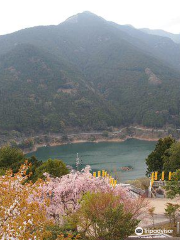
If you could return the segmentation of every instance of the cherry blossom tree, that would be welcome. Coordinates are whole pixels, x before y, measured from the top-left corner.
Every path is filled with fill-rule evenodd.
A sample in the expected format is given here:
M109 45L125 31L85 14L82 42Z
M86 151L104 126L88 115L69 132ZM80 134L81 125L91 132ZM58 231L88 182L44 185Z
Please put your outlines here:
M63 222L63 216L66 216L74 212L79 208L81 200L84 194L88 192L113 192L113 194L121 196L121 200L124 205L125 210L131 212L135 218L141 217L145 210L146 205L147 207L147 202L142 198L138 197L127 188L123 188L119 183L115 187L110 184L108 179L103 177L93 177L90 171L90 166L86 166L81 172L77 171L74 171L60 178L51 178L46 174L47 178L46 182L41 188L43 195L39 201L40 201L47 197L51 201L47 209L48 215L55 220L58 224Z
M75 212L80 208L83 197L86 193L91 192L95 193L98 192L111 193L114 195L120 196L120 200L123 204L125 211L131 213L135 219L143 216L142 215L146 206L146 201L143 199L138 197L127 188L123 188L120 184L113 186L109 183L109 179L102 177L93 177L89 170L91 170L89 166L85 167L81 172L77 171L73 171L69 174L65 175L60 178L53 178L46 174L46 180L40 180L35 183L24 183L29 176L26 176L26 172L29 167L28 163L21 166L20 170L17 174L13 175L12 171L7 172L5 176L0 176L0 239L43 239L51 235L50 231L47 231L47 226L57 223L60 225L64 223L64 218ZM63 234L58 237L63 240Z

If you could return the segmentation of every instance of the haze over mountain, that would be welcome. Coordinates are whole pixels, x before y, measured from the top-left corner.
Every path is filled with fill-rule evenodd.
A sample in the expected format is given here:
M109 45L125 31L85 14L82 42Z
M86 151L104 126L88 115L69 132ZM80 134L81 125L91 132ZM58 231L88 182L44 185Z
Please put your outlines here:
M139 29L142 31L149 34L156 35L164 37L167 37L171 39L176 43L180 43L180 34L176 34L170 33L160 29L155 30L147 29L149 28L145 28L143 29Z
M56 26L36 27L23 30L0 37L0 84L1 88L0 101L0 130L16 130L22 132L61 132L71 129L101 130L111 126L127 126L133 124L139 124L152 127L162 127L169 124L179 127L180 115L179 101L180 89L180 46L169 38L146 33L127 25L123 26L108 21L89 12L84 12L69 18L64 22Z

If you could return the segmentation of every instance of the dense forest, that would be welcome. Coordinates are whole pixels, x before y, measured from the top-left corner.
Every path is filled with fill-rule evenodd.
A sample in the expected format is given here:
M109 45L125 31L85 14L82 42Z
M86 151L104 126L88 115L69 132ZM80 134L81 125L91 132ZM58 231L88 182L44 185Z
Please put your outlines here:
M36 27L20 31L0 37L0 131L15 131L27 133L48 132L63 132L69 129L93 130L102 130L112 126L118 127L137 124L149 127L159 128L169 125L179 128L180 124L180 105L179 101L180 87L180 73L178 69L180 62L180 45L174 42L170 38L152 35L128 26L121 26L103 19L89 12L85 12L70 18L58 26Z

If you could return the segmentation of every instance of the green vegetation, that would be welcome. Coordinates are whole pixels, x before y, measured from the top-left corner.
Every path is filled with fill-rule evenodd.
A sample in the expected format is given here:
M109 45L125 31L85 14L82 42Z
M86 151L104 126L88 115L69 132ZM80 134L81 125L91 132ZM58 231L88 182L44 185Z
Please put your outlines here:
M171 172L175 171L180 168L180 143L178 142L174 142L176 143L173 143L169 149L167 149L163 158L164 163L163 167L165 171L173 171Z
M179 97L180 91L179 77L179 72L168 66L179 67L180 55L179 46L163 37L161 48L156 48L160 41L159 37L145 34L138 30L110 23L88 12L77 15L78 22L74 23L67 21L57 26L39 27L24 30L5 36L0 36L0 131L14 131L19 133L34 134L49 132L65 133L69 130L76 129L87 130L106 130L112 126L128 126L132 124L139 124L150 127L157 128L169 125L177 128L180 124ZM32 142L23 144L32 146Z
M154 151L148 156L146 160L147 168L147 175L151 173L152 172L156 171L161 172L164 170L164 162L165 156L169 157L168 153L167 155L167 150L171 147L174 142L175 144L175 140L171 137L166 137L162 139L159 139L157 143ZM170 171L169 169L168 171Z
M69 173L69 171L66 166L63 162L57 159L53 160L52 159L48 159L47 161L43 163L38 167L35 169L34 176L32 176L32 180L34 181L38 179L38 178L42 178L45 176L43 175L45 172L50 174L51 176L56 177L60 177Z
M144 190L148 189L149 185L149 178L145 177L141 178L140 178L133 180L128 180L126 183L130 184L136 187Z
M172 174L172 178L170 182L169 180L166 184L166 187L165 188L167 192L167 197L172 198L173 198L180 195L180 169L179 169L174 173Z
M47 230L51 232L51 237L45 238L45 240L61 240L60 238L56 238L61 235L62 236L63 234L62 240L75 240L82 239L80 235L77 231L77 230L72 228L69 226L63 225L65 226L51 225L53 226L49 226L48 225Z
M0 58L0 85L1 89L0 100L0 124L2 130L14 130L26 133L33 133L43 131L59 132L63 133L65 129L72 127L96 129L106 128L107 125L116 125L118 118L114 110L110 108L111 105L103 101L103 99L90 88L84 80L82 74L77 71L72 70L55 57L48 53L44 53L42 50L30 45L20 45L6 55ZM24 142L22 146L32 146L33 142Z
M180 205L178 204L167 203L165 211L165 215L169 218L170 222L170 224L175 226L177 221L178 216L180 207Z
M80 208L75 214L70 217L70 221L72 224L72 226L78 226L80 230L80 233L84 239L94 240L99 239L112 240L122 240L126 238L133 233L135 229L139 222L135 217L134 219L132 213L124 211L124 205L120 201L119 196L116 196L111 193L104 193L98 192L100 193L87 193L84 197Z
M0 149L0 175L4 175L6 171L6 170L11 169L14 173L18 172L19 169L22 164L27 160L30 165L26 173L29 175L29 173L31 173L27 180L28 181L32 180L31 181L35 182L38 178L44 178L44 172L48 173L53 177L60 177L69 173L69 171L64 163L60 160L56 159L54 160L50 159L47 161L43 163L43 162L38 160L37 158L33 156L27 159L26 158L26 157L20 149L13 147L9 146L5 146Z
M108 131L103 131L102 136L106 138L110 135L109 134Z
M8 169L12 169L14 171L12 172L17 172L21 164L24 163L25 159L25 157L23 153L20 149L8 146L5 146L0 149L0 169L4 169L4 170Z
M167 197L172 198L173 198L180 195L180 143L176 141L171 137L167 137L163 139L159 139L158 143L157 143L154 151L150 154L146 160L147 168L147 174L152 173L150 172L158 171L160 174L163 170L165 173L165 179L168 179L168 173L172 171L171 181L166 181L166 186L163 188L165 188ZM161 193L158 191L162 191L162 189L157 189L156 193Z

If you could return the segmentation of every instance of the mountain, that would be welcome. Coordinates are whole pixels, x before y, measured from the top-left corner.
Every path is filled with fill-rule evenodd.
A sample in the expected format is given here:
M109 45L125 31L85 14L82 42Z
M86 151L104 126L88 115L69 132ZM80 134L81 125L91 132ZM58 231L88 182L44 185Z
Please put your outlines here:
M163 30L157 29L158 30L153 30L146 28L142 29L139 29L142 31L146 33L159 36L166 37L171 39L176 43L180 44L180 34L175 34L167 32Z
M128 38L124 39L133 45L146 52L147 54L152 56L158 59L160 59L168 65L172 66L172 67L178 71L179 71L180 67L180 44L178 44L171 40L170 38L159 36L148 34L131 26L125 25L124 26L111 23L115 26L120 30L123 31L128 34Z
M111 126L127 126L133 124L139 124L152 127L162 127L170 124L176 126L180 125L179 95L180 91L180 73L178 67L180 63L180 46L167 38L148 34L127 25L123 26L110 22L90 12L84 12L68 18L65 22L55 26L36 27L22 30L8 35L0 36L0 84L1 88L0 101L0 130L14 130L22 132L62 132L74 129L96 130L105 129Z
M75 127L88 128L90 127L94 129L98 127L116 124L117 117L113 112L113 107L109 107L88 83L84 81L82 74L66 65L64 62L34 46L23 44L17 46L12 50L0 58L0 123L1 129L14 130L22 132L45 131L62 131L66 128Z
M79 58L78 60L84 62L88 57L87 52L83 51L85 49L91 52L92 48L88 44L93 34L94 41L93 38L90 42L95 41L91 44L96 44L96 38L106 36L107 40L111 35L111 40L124 41L129 43L140 50L153 57L160 59L178 70L180 69L180 46L167 37L162 37L145 33L128 25L120 25L110 22L109 22L98 16L89 12L83 12L68 19L64 22L56 26L42 26L25 29L14 33L3 36L0 36L0 55L5 53L17 45L22 43L31 44L42 48L47 51L47 50L59 57L60 56L72 61L75 55L74 62L77 64L76 54ZM98 43L100 43L102 39L98 39Z

